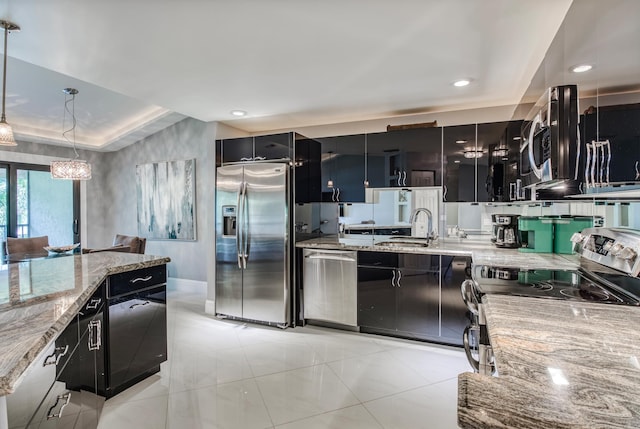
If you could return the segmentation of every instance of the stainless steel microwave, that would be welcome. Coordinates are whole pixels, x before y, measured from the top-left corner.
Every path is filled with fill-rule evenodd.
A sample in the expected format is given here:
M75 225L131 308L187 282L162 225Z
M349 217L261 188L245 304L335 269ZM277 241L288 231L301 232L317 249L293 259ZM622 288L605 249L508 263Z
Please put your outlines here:
M552 189L573 193L578 192L579 183L580 155L579 115L578 106L578 92L577 85L562 85L548 88L525 119L522 126L520 150L520 176L525 187L531 187L535 185L536 189Z

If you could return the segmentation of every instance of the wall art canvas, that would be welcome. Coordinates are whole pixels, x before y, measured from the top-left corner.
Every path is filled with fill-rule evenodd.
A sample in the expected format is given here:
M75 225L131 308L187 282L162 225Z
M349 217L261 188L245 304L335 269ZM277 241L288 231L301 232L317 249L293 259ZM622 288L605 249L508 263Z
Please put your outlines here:
M138 234L149 239L166 240L196 240L195 209L195 159L136 165L137 195L137 212Z

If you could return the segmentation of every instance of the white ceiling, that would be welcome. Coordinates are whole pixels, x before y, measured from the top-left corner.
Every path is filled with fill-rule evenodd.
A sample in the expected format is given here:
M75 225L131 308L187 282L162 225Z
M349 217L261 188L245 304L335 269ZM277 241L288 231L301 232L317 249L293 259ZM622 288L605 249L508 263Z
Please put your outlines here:
M60 144L65 86L79 89L76 104L78 145L99 150L115 150L188 116L204 121L219 121L248 132L365 120L419 113L517 104L521 100L571 4L571 0L297 0L0 0L0 17L19 24L23 30L9 35L6 116L18 136L47 143ZM453 80L470 77L472 84L462 89L451 86ZM235 108L249 112L246 118L234 119L229 112Z

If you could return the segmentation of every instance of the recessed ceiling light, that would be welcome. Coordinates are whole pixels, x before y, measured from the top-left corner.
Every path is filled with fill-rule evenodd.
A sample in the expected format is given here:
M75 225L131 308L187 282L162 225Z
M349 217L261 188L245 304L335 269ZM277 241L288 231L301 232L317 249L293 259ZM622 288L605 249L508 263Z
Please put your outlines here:
M457 144L462 144L467 143L467 140L460 139L455 141Z
M592 69L592 65L586 64L581 64L583 65L578 65L572 68L571 71L575 73L580 73L588 71Z
M237 116L239 117L244 116L248 113L246 111L240 110L233 110L230 112L233 116Z
M466 86L470 84L470 80L466 79L462 79L453 83L454 86L458 87L462 87Z

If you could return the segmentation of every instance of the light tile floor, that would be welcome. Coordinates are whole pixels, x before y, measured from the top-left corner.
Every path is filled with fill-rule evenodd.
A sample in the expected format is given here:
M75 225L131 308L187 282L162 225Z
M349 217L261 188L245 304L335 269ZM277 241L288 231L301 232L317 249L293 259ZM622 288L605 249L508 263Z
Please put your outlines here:
M177 286L171 279L168 288L168 359L158 373L105 402L99 428L138 429L176 428L283 429L382 429L456 428L457 374L470 370L462 349L309 326L286 330L217 319L204 313L205 291L192 285Z

